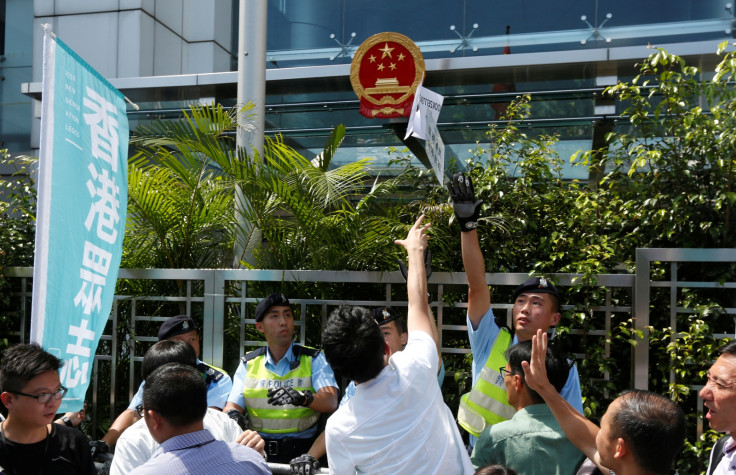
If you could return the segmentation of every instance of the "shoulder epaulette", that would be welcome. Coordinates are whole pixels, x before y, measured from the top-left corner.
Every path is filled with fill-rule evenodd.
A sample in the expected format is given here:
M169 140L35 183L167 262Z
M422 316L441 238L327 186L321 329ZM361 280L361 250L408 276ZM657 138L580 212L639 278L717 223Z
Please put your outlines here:
M321 350L296 344L293 347L293 352L296 358L298 358L302 355L311 356L309 357L316 358L320 354Z
M201 362L197 365L197 369L204 375L206 383L209 385L212 382L218 382L226 374L221 371L210 366L203 362Z
M256 358L257 357L265 355L266 351L266 347L264 346L259 348L248 353L241 357L242 362L245 363Z

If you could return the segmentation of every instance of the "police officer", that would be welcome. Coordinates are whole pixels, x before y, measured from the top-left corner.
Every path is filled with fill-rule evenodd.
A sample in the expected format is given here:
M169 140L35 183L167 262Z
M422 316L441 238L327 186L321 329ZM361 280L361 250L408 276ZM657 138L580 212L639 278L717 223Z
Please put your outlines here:
M318 433L318 420L321 413L332 413L338 406L338 386L333 373L321 351L293 343L294 319L290 302L285 296L279 293L275 293L260 301L255 311L256 329L265 336L267 345L244 355L234 377L233 387L225 407L225 412L234 417L244 413L250 428L257 430L266 443L265 449L269 462L288 463L292 459L308 452Z
M497 322L491 307L490 293L485 276L485 263L479 242L477 227L482 201L476 199L472 182L469 176L459 173L454 175L448 187L456 218L461 228L462 257L468 284L467 326L473 358L472 368L473 384L472 391L462 397L458 411L458 423L471 434L470 441L471 448L486 426L511 418L516 411L508 403L504 380L498 369L507 364L504 354L510 345L520 341L529 341L538 329L546 332L560 321L560 294L552 282L545 278L533 277L516 288L513 297L513 328L509 329ZM572 366L567 381L560 394L577 410L582 413L582 401L577 366Z

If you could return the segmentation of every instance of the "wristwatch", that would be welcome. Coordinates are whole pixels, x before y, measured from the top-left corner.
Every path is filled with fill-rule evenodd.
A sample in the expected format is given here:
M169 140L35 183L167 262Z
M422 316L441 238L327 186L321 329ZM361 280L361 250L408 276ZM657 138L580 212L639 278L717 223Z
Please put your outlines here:
M74 425L70 418L65 415L64 414L61 419L64 424L69 427L74 427Z

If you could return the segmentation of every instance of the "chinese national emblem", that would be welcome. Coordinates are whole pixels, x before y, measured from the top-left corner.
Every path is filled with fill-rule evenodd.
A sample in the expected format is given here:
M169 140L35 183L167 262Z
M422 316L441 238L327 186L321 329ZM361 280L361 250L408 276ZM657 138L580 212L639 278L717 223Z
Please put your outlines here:
M362 43L352 59L350 78L352 86L360 100L360 113L367 118L384 118L409 117L416 89L422 82L425 68L423 57L418 47L406 36L392 32L384 32L372 36Z

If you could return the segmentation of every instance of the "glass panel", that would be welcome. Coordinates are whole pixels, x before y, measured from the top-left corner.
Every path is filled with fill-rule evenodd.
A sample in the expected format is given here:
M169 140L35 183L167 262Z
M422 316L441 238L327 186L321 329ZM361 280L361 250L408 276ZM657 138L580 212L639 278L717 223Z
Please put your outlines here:
M724 1L674 0L666 3L636 0L532 0L492 4L479 0L446 1L436 0L350 2L346 0L270 0L268 16L268 47L269 67L280 67L348 63L358 45L374 34L387 31L402 33L417 43L426 59L463 56L500 55L507 45L512 53L549 51L669 43L730 38L734 14Z

